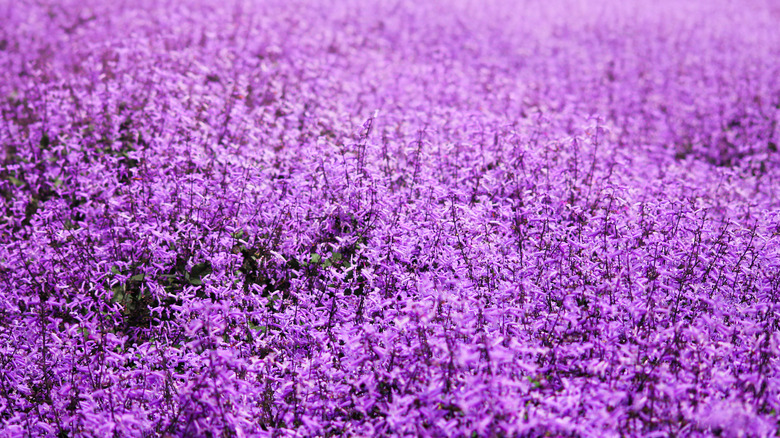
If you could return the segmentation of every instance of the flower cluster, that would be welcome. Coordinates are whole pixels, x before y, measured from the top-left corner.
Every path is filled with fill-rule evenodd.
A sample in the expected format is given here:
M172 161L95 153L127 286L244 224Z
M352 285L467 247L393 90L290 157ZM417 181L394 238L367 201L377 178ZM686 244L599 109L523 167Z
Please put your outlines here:
M780 11L765 1L694 0L646 2L551 0L429 1L206 0L166 1L44 0L0 3L0 420L3 436L116 437L189 436L449 436L460 437L775 436L780 428L780 83Z

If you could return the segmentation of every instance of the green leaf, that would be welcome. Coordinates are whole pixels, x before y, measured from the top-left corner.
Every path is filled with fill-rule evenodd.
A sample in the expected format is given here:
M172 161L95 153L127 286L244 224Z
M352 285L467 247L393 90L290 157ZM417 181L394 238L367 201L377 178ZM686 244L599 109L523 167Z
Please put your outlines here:
M311 255L311 263L316 264L320 263L321 259L321 257L319 254L313 253Z
M31 198L30 202L27 205L25 209L25 215L28 219L32 217L38 211L39 207L39 202L37 198Z
M211 274L213 271L213 269L210 261L207 261L194 265L190 271L190 278L199 278L203 276Z
M13 186L20 187L24 185L24 183L23 182L16 178L12 176L9 176L8 178L11 183L15 185Z
M330 259L333 262L339 262L342 258L343 257L341 253L337 252L334 252Z
M114 275L118 275L120 273L119 268L115 265L111 267L111 271Z
M262 333L262 334L266 334L268 329L268 327L264 325L260 325L249 322L248 324L250 329L254 331L258 331Z
M197 278L190 278L189 281L190 284L196 286L202 285L203 284L201 280Z
M130 280L133 281L143 281L145 278L145 274L141 273L143 274L137 274L131 277Z

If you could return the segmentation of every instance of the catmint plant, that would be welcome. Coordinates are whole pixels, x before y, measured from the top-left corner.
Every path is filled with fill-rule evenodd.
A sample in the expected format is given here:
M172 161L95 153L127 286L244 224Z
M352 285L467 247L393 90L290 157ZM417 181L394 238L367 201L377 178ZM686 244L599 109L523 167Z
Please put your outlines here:
M429 2L184 0L180 2L74 0L26 2L0 1L0 371L0 435L12 437L275 437L390 436L471 437L777 436L780 425L780 214L780 105L778 9L762 1L592 2L433 1Z

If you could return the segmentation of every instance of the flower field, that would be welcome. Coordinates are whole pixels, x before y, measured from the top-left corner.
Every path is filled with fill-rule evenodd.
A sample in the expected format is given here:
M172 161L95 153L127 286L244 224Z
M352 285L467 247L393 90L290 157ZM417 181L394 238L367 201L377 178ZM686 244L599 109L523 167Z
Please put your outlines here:
M780 10L769 0L589 1L567 0L338 1L298 0L0 0L0 437L635 437L767 437L780 435Z

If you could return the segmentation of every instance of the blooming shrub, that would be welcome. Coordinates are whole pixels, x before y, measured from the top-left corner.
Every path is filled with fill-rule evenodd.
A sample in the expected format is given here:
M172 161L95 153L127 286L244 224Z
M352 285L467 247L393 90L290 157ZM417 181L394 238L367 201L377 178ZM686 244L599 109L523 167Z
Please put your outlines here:
M612 1L365 2L200 0L115 2L90 0L20 2L0 0L0 198L0 422L4 436L507 436L777 436L780 405L780 160L779 11L768 2L693 1L653 3Z

